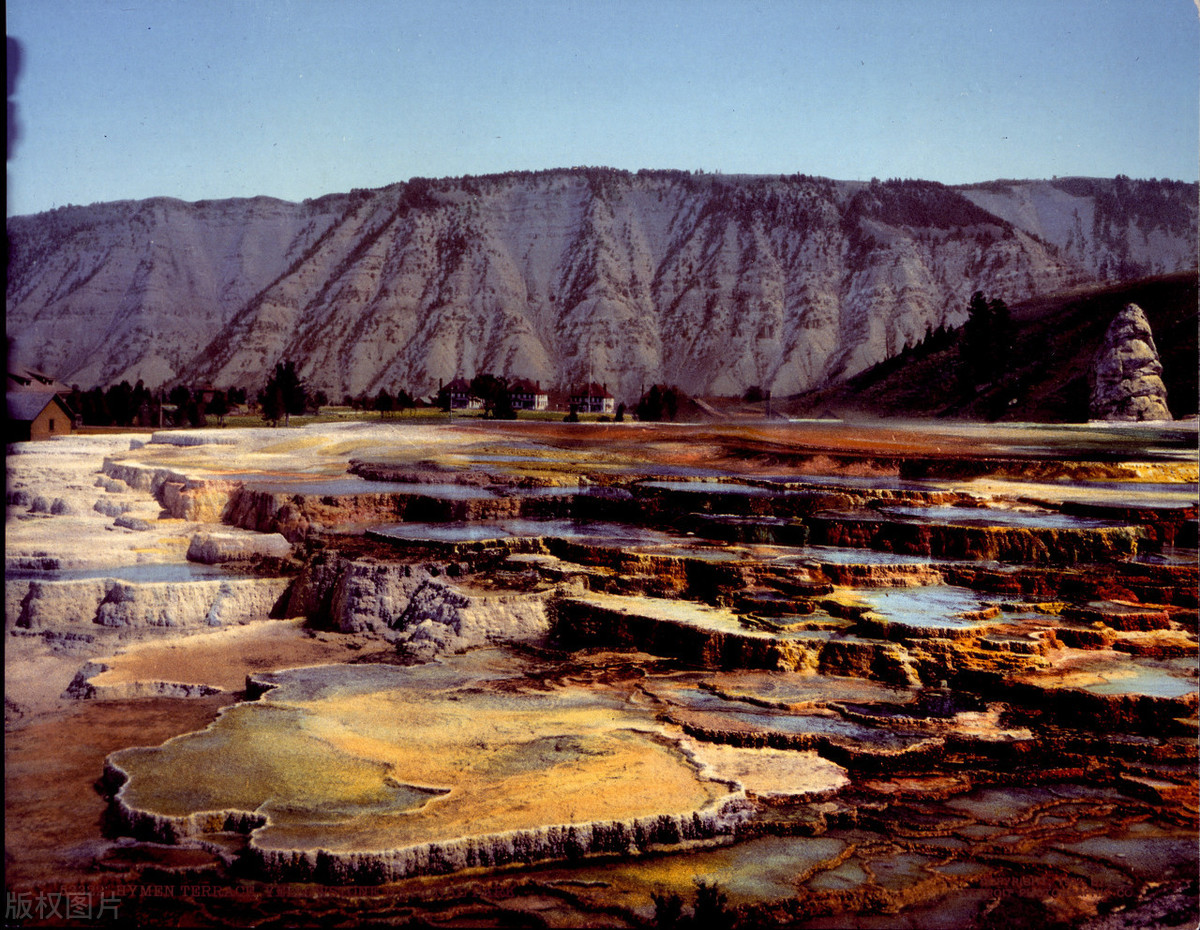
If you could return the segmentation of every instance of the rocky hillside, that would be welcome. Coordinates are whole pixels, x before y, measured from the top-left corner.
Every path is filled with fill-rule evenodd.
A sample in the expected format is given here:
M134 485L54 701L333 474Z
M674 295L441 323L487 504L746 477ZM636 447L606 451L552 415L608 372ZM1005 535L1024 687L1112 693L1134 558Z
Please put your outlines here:
M1094 364L1105 339L1105 331L1126 305L1134 303L1143 309L1161 358L1168 412L1177 419L1197 414L1198 282L1194 271L1087 288L1025 301L1013 307L1014 346L1009 367L1002 376L988 385L962 382L962 333L951 333L943 340L934 339L841 382L810 391L774 406L778 412L803 417L834 414L848 418L910 416L1038 422L1084 422L1092 416L1089 403Z
M1197 267L1196 203L1197 185L1180 182L1132 180L1120 175L1115 179L1065 178L1048 181L1000 181L960 188L963 195L979 206L1058 247L1061 255L1103 281L1129 280Z
M782 396L862 371L920 340L929 329L962 322L969 295L977 289L1012 303L1080 284L1196 267L1197 187L1191 183L1074 179L949 187L924 181L842 182L800 175L759 177L576 169L400 184L294 204L261 198L189 204L163 199L72 207L7 221L12 253L7 292L8 331L17 361L86 387L142 378L149 386L181 380L257 389L276 361L289 357L309 384L334 396L401 386L422 394L455 377L488 371L564 387L584 379L605 382L620 400L634 401L644 385L663 380L700 394L738 394L755 384Z
M10 262L6 296L7 335L12 339L17 359L40 371L61 373L67 382L86 388L142 378L149 387L186 375L191 358L222 333L235 313L270 283L299 262L344 211L345 197L299 205L263 198L189 204L164 198L60 208L45 214L8 219Z

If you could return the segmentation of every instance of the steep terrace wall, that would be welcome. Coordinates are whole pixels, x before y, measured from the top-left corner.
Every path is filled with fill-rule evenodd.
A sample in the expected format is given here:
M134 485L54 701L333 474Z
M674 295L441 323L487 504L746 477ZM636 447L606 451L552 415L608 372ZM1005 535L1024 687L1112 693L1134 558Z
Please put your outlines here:
M459 499L412 492L385 492L338 495L289 493L285 490L269 490L243 487L232 495L222 516L224 522L247 529L281 534L291 542L299 542L310 534L350 526L359 527L398 522L473 522L523 517L542 518L571 515L574 498L569 494L545 496L505 496Z
M291 580L284 578L252 579L232 578L224 580L148 583L134 583L111 579L72 581L31 581L15 621L15 627L37 631L78 631L94 624L107 627L194 629L243 624L282 615L282 598Z
M121 463L105 458L103 473L110 478L120 480L137 490L149 491L161 505L168 517L196 522L220 523L230 502L242 487L242 482L216 479L195 479L166 468L158 468L135 463Z
M302 572L286 600L289 614L308 616L314 625L346 633L368 631L384 634L404 653L424 659L487 643L543 638L550 629L549 602L555 591L546 587L530 592L481 592L459 585L449 575L459 573L458 563L381 562L371 558L347 558L332 550L316 553Z
M1135 554L1142 531L1132 527L1084 529L1032 528L992 526L982 527L938 523L916 523L888 520L868 513L825 513L806 520L811 530L810 540L813 544L867 549L948 559L994 560L1028 564L1098 562Z

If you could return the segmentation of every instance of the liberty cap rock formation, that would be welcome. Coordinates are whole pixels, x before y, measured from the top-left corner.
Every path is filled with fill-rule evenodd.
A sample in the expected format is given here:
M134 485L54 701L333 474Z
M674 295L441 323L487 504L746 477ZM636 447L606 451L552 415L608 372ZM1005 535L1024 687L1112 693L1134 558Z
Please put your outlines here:
M1138 305L1130 303L1112 320L1093 365L1091 404L1091 416L1097 420L1140 421L1172 419L1166 402L1166 390L1161 376L1162 367L1146 316Z

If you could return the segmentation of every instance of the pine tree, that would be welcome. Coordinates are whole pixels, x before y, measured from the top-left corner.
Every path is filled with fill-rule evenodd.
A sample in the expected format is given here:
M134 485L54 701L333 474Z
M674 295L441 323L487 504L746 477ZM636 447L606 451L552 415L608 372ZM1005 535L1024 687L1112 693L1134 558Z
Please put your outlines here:
M639 420L648 421L675 420L681 400L683 396L678 387L655 384L641 397L636 408Z
M291 414L302 414L305 409L307 393L304 385L295 371L294 362L289 361L276 363L274 372L269 378L265 387L259 395L259 400L263 413L263 419L273 426L277 425L281 418L287 426Z
M384 388L381 388L375 398L373 404L373 408L381 413L381 419L394 409L395 404L393 396Z
M970 387L1000 379L1007 370L1013 346L1014 334L1010 311L1004 301L998 298L988 301L981 291L976 291L971 298L968 308L969 317L963 328L962 353L963 368L961 374L966 385Z

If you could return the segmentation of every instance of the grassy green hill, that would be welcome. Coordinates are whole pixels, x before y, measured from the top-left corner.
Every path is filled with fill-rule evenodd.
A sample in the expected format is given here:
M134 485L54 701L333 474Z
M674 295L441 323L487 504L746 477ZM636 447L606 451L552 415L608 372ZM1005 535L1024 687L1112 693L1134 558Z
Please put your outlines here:
M959 383L961 330L952 332L941 345L922 345L886 361L844 382L802 394L775 405L779 411L792 416L840 415L916 416L1042 422L1086 422L1090 395L1088 372L1108 325L1126 303L1136 303L1146 312L1162 362L1170 410L1176 418L1197 414L1197 373L1200 362L1197 345L1198 297L1195 271L1037 299L1011 307L1016 336L1011 365L1003 378L976 391Z

